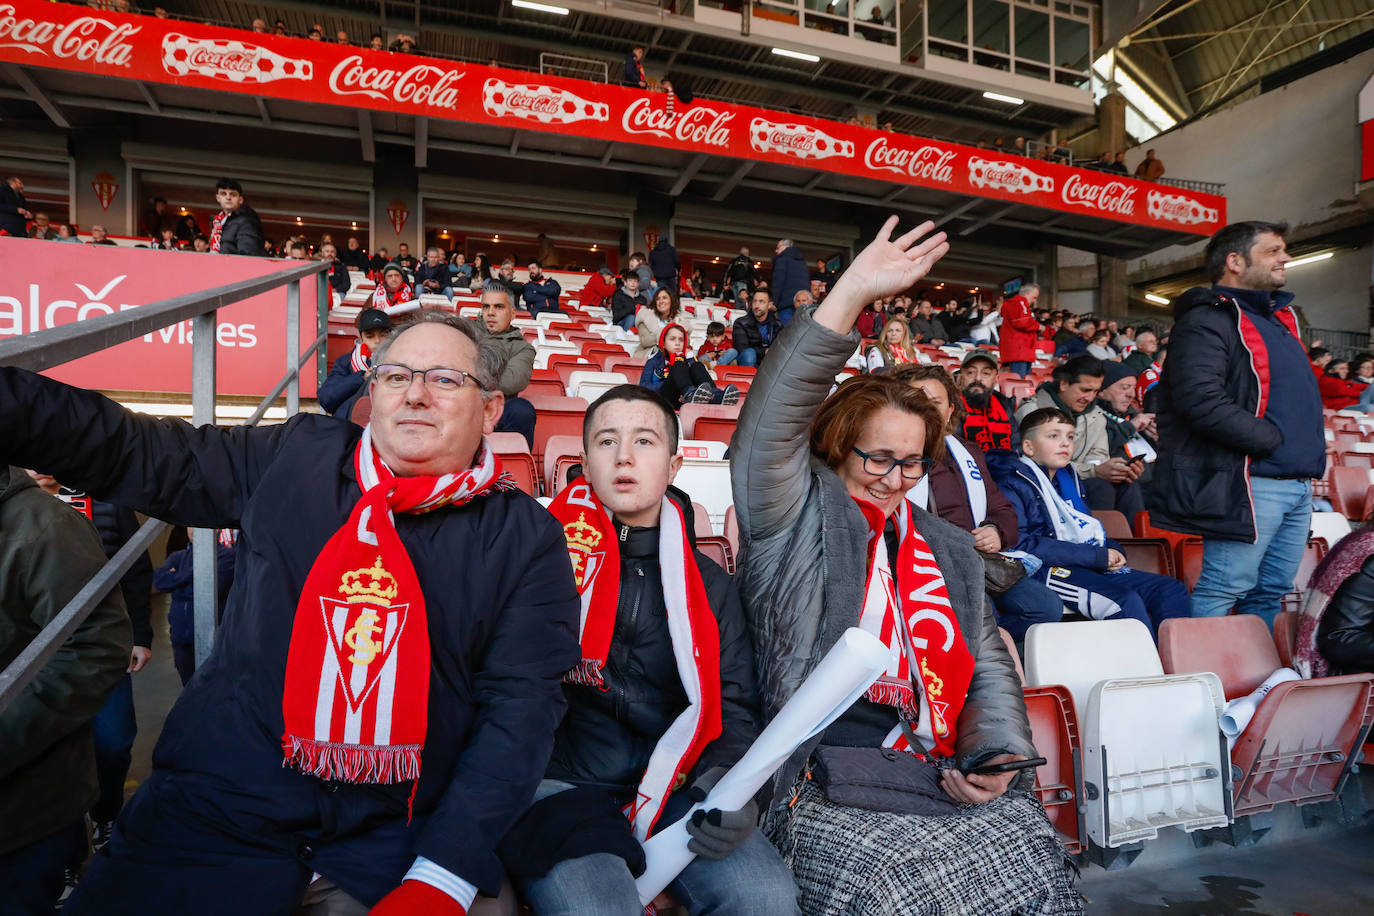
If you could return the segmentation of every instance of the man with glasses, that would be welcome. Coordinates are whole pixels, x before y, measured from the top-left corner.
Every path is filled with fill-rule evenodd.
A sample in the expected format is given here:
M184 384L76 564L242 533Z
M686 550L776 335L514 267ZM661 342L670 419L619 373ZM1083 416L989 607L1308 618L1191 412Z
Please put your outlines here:
M214 647L170 713L157 748L155 770L119 816L112 838L64 909L75 915L291 913L310 887L315 898L330 893L377 915L466 913L478 891L495 897L503 876L495 845L529 802L544 773L564 704L560 676L578 661L578 601L561 527L533 499L518 491L484 441L502 413L501 357L464 319L427 312L383 341L374 356L371 423L365 428L306 413L277 426L223 430L137 415L100 396L12 368L0 368L0 450L9 464L40 467L94 495L179 525L242 529L237 574Z

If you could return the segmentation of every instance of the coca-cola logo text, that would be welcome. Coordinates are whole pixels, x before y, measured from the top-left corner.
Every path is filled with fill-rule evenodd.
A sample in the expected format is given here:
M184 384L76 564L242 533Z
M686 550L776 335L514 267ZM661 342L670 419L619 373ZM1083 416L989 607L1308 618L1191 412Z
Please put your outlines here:
M703 105L673 112L652 107L648 98L642 97L626 108L622 117L622 128L628 133L645 133L679 141L723 148L728 146L730 138L729 122L735 117L734 113L724 113Z
M1135 188L1125 182L1119 181L1110 181L1100 184L1093 183L1074 173L1064 182L1061 192L1061 199L1066 203L1094 208L1103 212L1129 216L1134 215L1135 195Z
M890 171L899 174L906 174L914 179L949 184L953 179L953 167L951 163L955 157L955 152L931 145L925 145L915 150L890 146L886 137L880 137L869 145L865 153L864 162L869 169Z
M219 70L238 72L248 74L252 73L257 55L243 50L220 50L204 47L196 47L189 52L188 63L194 66L206 67Z
M82 16L63 26L53 22L16 17L15 6L0 3L0 47L20 48L28 52L81 61L91 61L109 67L129 67L133 47L125 40L140 31L141 27L128 24L116 24L100 17Z
M363 95L379 100L449 109L456 109L459 99L458 82L465 74L460 70L446 70L432 65L418 64L404 71L391 68L365 66L361 55L353 55L342 60L330 73L329 88L337 95Z

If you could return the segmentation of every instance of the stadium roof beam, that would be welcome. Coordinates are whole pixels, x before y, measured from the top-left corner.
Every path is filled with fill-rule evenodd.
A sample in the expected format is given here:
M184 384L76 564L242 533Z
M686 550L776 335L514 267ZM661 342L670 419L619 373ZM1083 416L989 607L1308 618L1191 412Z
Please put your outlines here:
M974 221L959 231L959 237L965 237L993 222L1001 219L1020 207L1020 203L1015 202L996 209Z
M707 161L709 157L704 153L696 154L683 170L681 175L669 191L669 196L675 198L680 196Z
M711 199L716 202L722 202L738 186L740 182L753 168L756 163L755 160L744 160L739 163L735 169L721 184Z
M261 118L264 125L270 126L273 122L265 100L262 96L255 96L254 98Z
M134 83L151 110L156 113L160 112L160 105L149 86L141 81Z
M58 128L71 129L71 123L56 101L46 93L44 89L38 85L28 73L17 65L6 63L4 67L5 72L20 86L26 96L43 110Z
M960 217L977 206L980 201L978 198L971 198L952 210L945 213L933 222L936 229L953 220Z

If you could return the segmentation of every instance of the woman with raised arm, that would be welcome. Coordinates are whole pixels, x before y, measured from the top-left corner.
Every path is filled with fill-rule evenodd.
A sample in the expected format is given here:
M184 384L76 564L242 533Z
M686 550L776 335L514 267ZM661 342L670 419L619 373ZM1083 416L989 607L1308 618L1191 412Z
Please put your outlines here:
M765 829L795 872L806 914L1011 914L1058 916L1082 911L1067 875L1063 849L1031 789L1032 769L970 774L971 769L1007 767L1034 755L1020 683L999 634L984 588L984 569L971 536L912 504L905 498L943 448L941 418L924 394L900 381L876 375L850 379L827 399L833 380L859 343L854 323L864 303L911 287L949 248L929 222L893 240L894 216L843 274L815 313L798 312L750 389L731 448L732 482L742 547L738 582L754 636L765 714L774 715L848 627L861 626L891 647L889 669L824 734L804 744L779 771ZM876 779L897 788L877 798L863 787Z

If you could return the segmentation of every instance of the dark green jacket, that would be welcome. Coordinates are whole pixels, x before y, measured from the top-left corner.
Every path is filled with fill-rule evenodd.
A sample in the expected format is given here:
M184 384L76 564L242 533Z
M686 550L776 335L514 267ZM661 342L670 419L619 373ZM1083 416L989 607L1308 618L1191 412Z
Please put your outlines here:
M98 796L91 723L129 664L133 633L119 588L114 588L13 702L0 715L0 856L43 838L81 818ZM94 526L79 512L38 488L21 468L0 467L0 669L7 667L107 561Z

